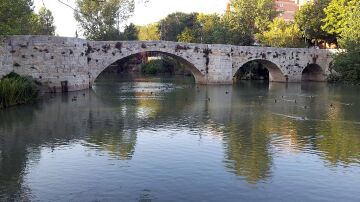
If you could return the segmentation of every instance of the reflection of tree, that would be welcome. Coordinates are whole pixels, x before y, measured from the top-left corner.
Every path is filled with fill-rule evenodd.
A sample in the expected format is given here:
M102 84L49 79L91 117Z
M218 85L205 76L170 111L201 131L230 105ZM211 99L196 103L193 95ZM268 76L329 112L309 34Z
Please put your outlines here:
M246 135L237 134L233 134L228 137L227 154L227 159L234 161L226 166L235 170L235 173L238 175L244 176L246 180L250 183L257 183L258 181L266 179L270 174L271 158L268 152L268 148L265 146L267 141L265 137L260 135L255 135L255 137L251 137Z
M136 130L130 130L126 131L120 131L116 133L107 134L103 134L103 132L96 132L92 134L90 134L87 138L87 142L91 144L94 144L96 148L101 148L101 150L108 151L110 155L116 158L120 158L122 160L127 160L131 159L134 153L135 149L136 141L137 137Z
M324 158L329 161L333 166L339 163L348 164L355 162L360 158L360 144L359 125L354 125L354 123L344 122L344 117L342 113L342 106L338 104L335 104L334 107L330 108L328 114L330 121L326 122L321 122L318 127L319 127L318 133L323 136L317 139L316 143L319 150L324 152Z
M0 201L29 201L29 191L22 182L24 176L27 161L31 152L34 161L39 154L39 150L26 147L27 142L24 138L20 138L27 130L21 130L22 126L30 124L33 120L35 114L39 109L37 103L32 105L25 105L4 110L1 111L0 120Z
M264 180L271 175L272 158L269 150L270 144L270 138L267 133L271 126L271 122L267 121L265 117L255 117L247 118L234 116L231 124L227 127L226 132L227 135L226 140L226 145L227 159L231 161L226 166L234 170L237 175L244 176L249 183L256 183L261 180Z
M28 201L27 196L28 198L25 188L23 184L23 177L25 170L28 153L25 149L22 144L16 146L17 150L11 150L14 148L5 148L1 144L0 159L0 201Z

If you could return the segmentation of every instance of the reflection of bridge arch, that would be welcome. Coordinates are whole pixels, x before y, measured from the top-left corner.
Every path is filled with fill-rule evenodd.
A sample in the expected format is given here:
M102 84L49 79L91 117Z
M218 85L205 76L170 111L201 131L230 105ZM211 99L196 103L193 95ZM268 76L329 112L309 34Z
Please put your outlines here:
M135 53L120 54L116 55L108 60L104 61L100 64L99 64L98 68L94 73L93 77L93 81L95 81L98 76L106 69L112 64L118 61L124 60L125 59L130 58L138 54L142 54L159 55L164 55L169 56L175 59L184 64L185 64L185 69L189 70L192 74L194 76L196 84L197 83L201 83L204 78L204 74L190 61L187 58L175 53L171 53L163 51L144 51L140 50L139 52L134 51Z

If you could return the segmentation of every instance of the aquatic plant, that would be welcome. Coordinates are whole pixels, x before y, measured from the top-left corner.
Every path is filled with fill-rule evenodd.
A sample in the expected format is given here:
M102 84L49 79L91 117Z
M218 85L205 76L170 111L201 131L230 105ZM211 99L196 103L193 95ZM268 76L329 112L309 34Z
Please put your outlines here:
M0 80L0 109L15 105L27 103L37 98L39 90L39 87L35 80L30 77L24 77L12 72L4 77Z

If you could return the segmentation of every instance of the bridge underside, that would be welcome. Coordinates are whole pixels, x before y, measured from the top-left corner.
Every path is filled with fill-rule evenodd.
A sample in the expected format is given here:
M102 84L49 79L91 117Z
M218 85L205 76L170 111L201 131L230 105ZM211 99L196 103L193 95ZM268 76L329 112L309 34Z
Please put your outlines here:
M251 61L259 61L268 69L270 81L279 82L324 81L330 72L328 67L332 59L331 53L327 50L305 49L296 49L261 47L250 47L226 45L194 44L163 41L91 41L75 38L40 36L13 36L6 39L0 47L0 77L13 71L21 75L31 76L48 87L48 91L74 91L89 88L101 72L117 60L142 52L158 52L173 56L187 64L197 83L202 84L232 84L234 76L243 65Z

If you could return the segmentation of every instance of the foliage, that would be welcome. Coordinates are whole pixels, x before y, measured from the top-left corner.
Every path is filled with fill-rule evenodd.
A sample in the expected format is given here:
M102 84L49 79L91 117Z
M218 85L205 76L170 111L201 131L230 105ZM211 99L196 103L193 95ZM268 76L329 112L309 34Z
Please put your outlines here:
M122 34L122 39L125 40L138 40L138 30L134 24L132 23L128 25L125 28L123 33Z
M110 0L104 1L82 0L76 0L76 6L79 12L75 12L75 18L78 22L82 30L85 37L92 40L116 40L120 39L120 33L119 28L121 23L126 20L130 17L134 10L134 0Z
M161 67L163 66L163 61L160 59L156 60L153 60L149 61L142 66L142 72L145 74L155 74L159 72Z
M162 40L171 41L177 41L178 37L185 29L186 28L192 29L197 26L196 23L197 13L186 14L186 13L177 12L169 15L165 18L160 21L159 24L160 36Z
M223 25L221 21L221 16L220 16L216 14L200 14L197 16L197 20L200 25L200 30L196 31L201 34L199 35L200 39L197 39L197 42L201 42L210 44L215 43L225 43L225 40L223 36L225 34L225 30Z
M274 19L278 16L279 12L274 9L275 5L275 1L273 0L258 0L257 3L256 16L255 21L255 25L257 29L257 31L261 33L262 32L267 31L270 24L273 20Z
M159 59L151 60L146 63L142 65L142 72L145 74L153 74L168 73L172 74L174 73L178 73L182 72L183 73L185 72L182 66L179 62L179 61L171 57L163 55L161 59Z
M331 34L335 34L338 35L342 32L346 25L347 17L347 7L346 5L348 4L349 0L331 0L330 4L324 9L324 10L326 17L321 20L325 23L322 27L323 30Z
M260 43L268 46L279 47L304 47L305 45L302 39L302 36L300 30L295 23L291 22L286 22L284 19L280 18L275 18L273 22L269 25L269 30L257 35L256 36Z
M31 19L32 29L32 34L37 35L55 35L55 32L54 19L50 10L49 10L44 7L40 8L40 9L38 14L33 14Z
M25 34L29 34L31 30L31 17L33 14L32 8L33 4L32 0L0 0L0 35L12 35Z
M139 26L137 27L138 31L138 36L139 40L159 40L160 38L159 29L159 25L156 23L152 24L151 24L143 26Z
M324 40L324 41L332 43L332 42L336 42L336 38L334 34L327 33L327 32L322 29L325 23L324 24L323 20L326 16L324 10L329 4L331 0L317 0L312 3L308 3L301 7L301 9L296 13L295 17L295 21L298 26L303 33L304 33L304 37L308 39L317 41Z
M178 41L183 42L192 43L197 42L196 31L188 28L186 27L183 32L178 35L177 37Z
M360 2L351 5L351 7L349 10L349 17L348 22L343 30L340 35L341 39L340 40L340 44L347 50L344 52L337 54L334 61L334 69L340 74L343 81L353 83L360 84Z
M38 87L34 80L28 77L22 77L14 73L10 73L10 74L6 76L0 80L0 108L4 108L15 105L19 104L23 104L28 102L36 98L38 94Z
M251 45L253 42L254 27L250 28L248 23L245 23L246 19L244 19L236 13L226 12L222 17L221 22L223 26L221 32L223 36L223 40L224 44L243 45Z
M219 41L224 44L245 45L251 45L254 41L253 37L255 33L265 31L271 21L277 14L274 8L274 0L230 0L230 11L227 12L222 16L221 21L222 27L217 27L216 37L222 37L224 39Z

